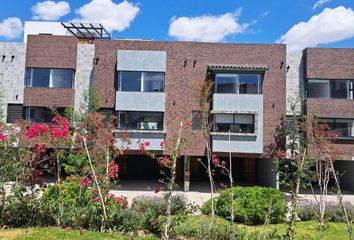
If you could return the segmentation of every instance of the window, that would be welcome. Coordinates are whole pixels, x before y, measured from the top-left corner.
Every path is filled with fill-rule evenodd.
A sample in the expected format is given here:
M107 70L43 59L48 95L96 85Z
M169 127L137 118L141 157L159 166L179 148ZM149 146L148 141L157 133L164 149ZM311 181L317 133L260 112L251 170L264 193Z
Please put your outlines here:
M122 111L118 113L118 129L139 130L162 130L163 128L163 113L161 112L130 112Z
M307 81L307 98L327 98L348 99L353 99L353 81L351 80L324 80L310 79L308 80Z
M191 117L192 127L191 125L192 130L200 130L202 127L202 112L200 111L194 110L193 109L191 113Z
M230 132L228 131L235 133L253 133L255 132L254 121L254 115L250 114L215 114L214 123L214 131L217 132Z
M72 88L73 86L74 74L74 70L68 69L57 69L37 68L28 68L27 71L26 87L35 87L58 88Z
M260 74L235 74L217 73L215 76L215 93L226 93L249 94L261 94L261 89L262 75Z
M122 91L145 92L164 92L164 88L165 74L161 72L144 72L124 71L120 71L118 75L118 91Z
M329 131L332 131L336 133L338 138L342 137L347 138L354 138L354 119L342 119L326 118L322 118L318 120L323 123L326 123L330 129Z
M29 107L27 108L26 109L26 120L30 123L50 123L52 119L56 114L56 113L60 115L64 115L65 111L65 109L63 108L59 108L54 111L50 109L43 107Z

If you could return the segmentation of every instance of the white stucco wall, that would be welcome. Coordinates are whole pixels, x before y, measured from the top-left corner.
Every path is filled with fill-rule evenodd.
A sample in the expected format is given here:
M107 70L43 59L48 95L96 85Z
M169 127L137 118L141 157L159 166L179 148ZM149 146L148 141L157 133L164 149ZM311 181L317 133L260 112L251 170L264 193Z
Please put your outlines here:
M24 35L23 42L27 43L27 36L30 35L46 34L57 35L69 35L67 30L62 26L61 22L54 22L34 21L25 21L24 30Z
M84 106L81 106L84 100L85 91L87 92L89 88L90 83L93 79L93 60L95 53L95 44L79 44L77 52L77 63L75 77L75 111L81 111L86 109L80 109Z
M302 113L302 102L304 98L305 93L304 84L304 69L302 56L302 52L287 52L287 63L288 71L287 69L286 90L286 106L287 114L292 114L291 106L295 103L295 111L298 115Z
M0 44L0 93L2 96L2 107L4 111L5 116L4 116L6 120L7 104L12 103L22 104L23 102L24 83L25 75L26 46L26 44L22 43L16 43L4 42ZM5 57L3 60L3 55ZM12 55L14 57L12 60Z

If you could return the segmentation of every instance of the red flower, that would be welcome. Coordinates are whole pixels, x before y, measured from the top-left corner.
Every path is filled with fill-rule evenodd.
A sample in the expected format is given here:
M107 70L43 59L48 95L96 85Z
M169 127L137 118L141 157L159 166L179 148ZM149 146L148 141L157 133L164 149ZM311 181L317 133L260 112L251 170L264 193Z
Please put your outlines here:
M109 164L108 168L109 170L108 177L111 179L115 179L117 178L117 174L119 171L119 166L113 161Z
M93 197L91 201L94 202L99 202L100 200L100 198L98 197L94 197L94 199Z
M7 136L0 132L0 143L2 141L6 141L7 140Z
M39 136L42 135L46 135L50 133L50 126L43 124L33 124L30 128L26 130L25 135L30 138L34 138Z
M163 140L160 144L160 146L161 148L165 146L166 144Z
M186 121L185 126L189 128L190 127L192 126L192 122L190 121Z
M148 142L144 142L144 144L146 147L150 146L150 142L146 141Z
M36 174L38 175L42 175L43 173L44 172L40 170L36 170Z
M154 188L154 193L157 193L164 190L164 187L163 186L159 186Z
M140 145L139 150L141 151L145 151L145 145Z
M212 164L217 165L219 163L219 159L215 157L213 158L212 159Z

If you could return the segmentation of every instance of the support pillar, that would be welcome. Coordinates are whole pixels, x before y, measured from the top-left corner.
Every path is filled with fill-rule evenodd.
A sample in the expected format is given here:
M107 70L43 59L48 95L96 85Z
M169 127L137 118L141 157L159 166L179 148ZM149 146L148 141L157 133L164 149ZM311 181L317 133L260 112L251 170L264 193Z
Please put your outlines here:
M184 156L184 191L187 192L190 190L190 156Z

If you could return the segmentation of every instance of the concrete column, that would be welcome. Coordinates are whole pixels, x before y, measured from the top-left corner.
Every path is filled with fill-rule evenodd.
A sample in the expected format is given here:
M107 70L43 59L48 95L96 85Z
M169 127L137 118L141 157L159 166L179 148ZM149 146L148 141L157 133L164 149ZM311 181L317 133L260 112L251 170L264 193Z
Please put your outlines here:
M187 192L190 190L190 157L188 156L184 156L184 191Z

